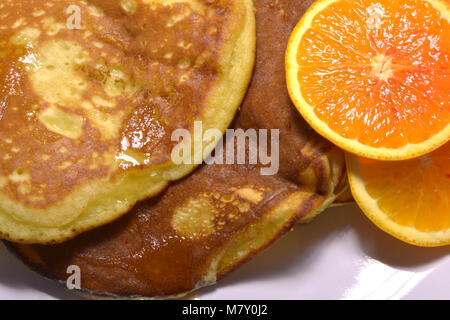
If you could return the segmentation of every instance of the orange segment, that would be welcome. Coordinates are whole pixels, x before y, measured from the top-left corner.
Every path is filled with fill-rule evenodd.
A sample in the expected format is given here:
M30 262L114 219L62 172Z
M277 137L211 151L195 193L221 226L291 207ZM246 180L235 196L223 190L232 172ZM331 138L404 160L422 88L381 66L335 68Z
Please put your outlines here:
M347 159L349 179L353 195L363 211L375 224L385 231L406 242L421 246L436 246L450 244L450 142L428 155L410 160L393 162L369 160L348 154Z
M446 0L319 0L308 11L292 33L286 55L287 84L292 99L299 111L315 130L342 148L364 157L382 160L401 160L410 159L433 151L450 140L450 5Z

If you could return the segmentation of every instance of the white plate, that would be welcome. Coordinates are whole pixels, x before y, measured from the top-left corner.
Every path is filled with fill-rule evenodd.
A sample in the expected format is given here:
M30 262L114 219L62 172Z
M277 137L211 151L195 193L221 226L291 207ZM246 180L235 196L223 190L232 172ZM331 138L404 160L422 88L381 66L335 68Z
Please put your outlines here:
M204 289L195 295L201 299L450 299L449 273L450 267L450 247L436 248L419 248L405 244L378 230L360 211L356 206L347 206L328 210L311 224L298 227L278 243L246 265L213 287ZM0 299L77 299L78 297L31 272L1 246L0 251Z

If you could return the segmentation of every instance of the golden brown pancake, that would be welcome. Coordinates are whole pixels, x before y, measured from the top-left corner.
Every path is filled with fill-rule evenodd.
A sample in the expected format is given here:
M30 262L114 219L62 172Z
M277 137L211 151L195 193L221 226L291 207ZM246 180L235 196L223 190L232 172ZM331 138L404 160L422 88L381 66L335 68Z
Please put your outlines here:
M296 224L312 218L332 203L345 189L345 168L342 153L311 130L297 113L289 98L284 80L284 51L290 32L312 1L285 0L277 1L256 0L257 34L257 57L255 73L247 95L235 124L235 128L280 129L280 148L281 160L279 173L274 176L261 176L259 165L204 165L192 175L174 184L161 196L138 204L129 214L112 224L82 235L75 239L62 244L51 246L34 245L30 246L9 244L30 267L47 277L58 281L64 285L68 275L66 271L68 266L77 265L81 267L82 294L100 298L173 297L214 283L278 239Z
M193 130L195 121L202 121L203 129L215 128L222 132L229 126L246 91L253 67L255 38L253 6L251 0L75 0L70 2L59 0L17 0L1 2L0 10L0 237L26 243L50 243L66 240L82 232L112 221L131 209L136 202L157 194L171 181L179 179L193 170L196 164L178 165L172 162L171 153L177 142L170 138L175 129ZM204 155L209 154L215 145L203 145ZM192 141L189 146L193 148L199 141Z

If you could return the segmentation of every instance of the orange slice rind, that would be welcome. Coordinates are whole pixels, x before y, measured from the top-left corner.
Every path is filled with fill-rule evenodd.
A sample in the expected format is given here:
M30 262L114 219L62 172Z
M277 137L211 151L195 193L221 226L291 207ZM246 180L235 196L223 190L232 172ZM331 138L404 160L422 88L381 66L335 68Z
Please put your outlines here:
M415 159L395 162L370 160L347 154L348 176L354 198L367 217L384 231L405 242L419 246L432 247L450 244L450 143L448 143L432 153Z

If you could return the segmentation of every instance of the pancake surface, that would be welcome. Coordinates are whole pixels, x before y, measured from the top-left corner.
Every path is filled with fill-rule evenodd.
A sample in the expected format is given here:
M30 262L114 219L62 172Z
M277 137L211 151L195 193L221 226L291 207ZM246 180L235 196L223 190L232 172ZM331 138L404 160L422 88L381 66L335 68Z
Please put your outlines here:
M175 129L193 130L194 121L202 121L204 129L215 128L223 132L230 124L247 88L253 67L255 45L254 14L251 0L190 1L178 0L116 0L66 1L21 0L3 1L0 7L0 137L0 237L26 243L47 243L63 241L85 231L112 221L126 212L138 201L159 193L170 181L179 179L193 170L194 165L175 165L171 160L171 152L176 143L170 140ZM204 146L205 155L215 146Z
M66 272L68 266L77 265L81 267L82 293L94 297L167 297L176 296L214 283L278 239L297 223L308 221L331 204L346 187L345 165L342 153L311 130L300 116L290 101L284 81L284 51L290 32L312 1L284 0L280 1L256 0L257 34L257 58L254 76L234 128L280 129L280 170L276 176L260 176L261 165L204 165L192 175L170 186L161 196L138 204L129 214L112 224L84 234L77 238L62 244L51 246L34 245L30 246L9 244L28 265L47 277L64 283L68 276Z

